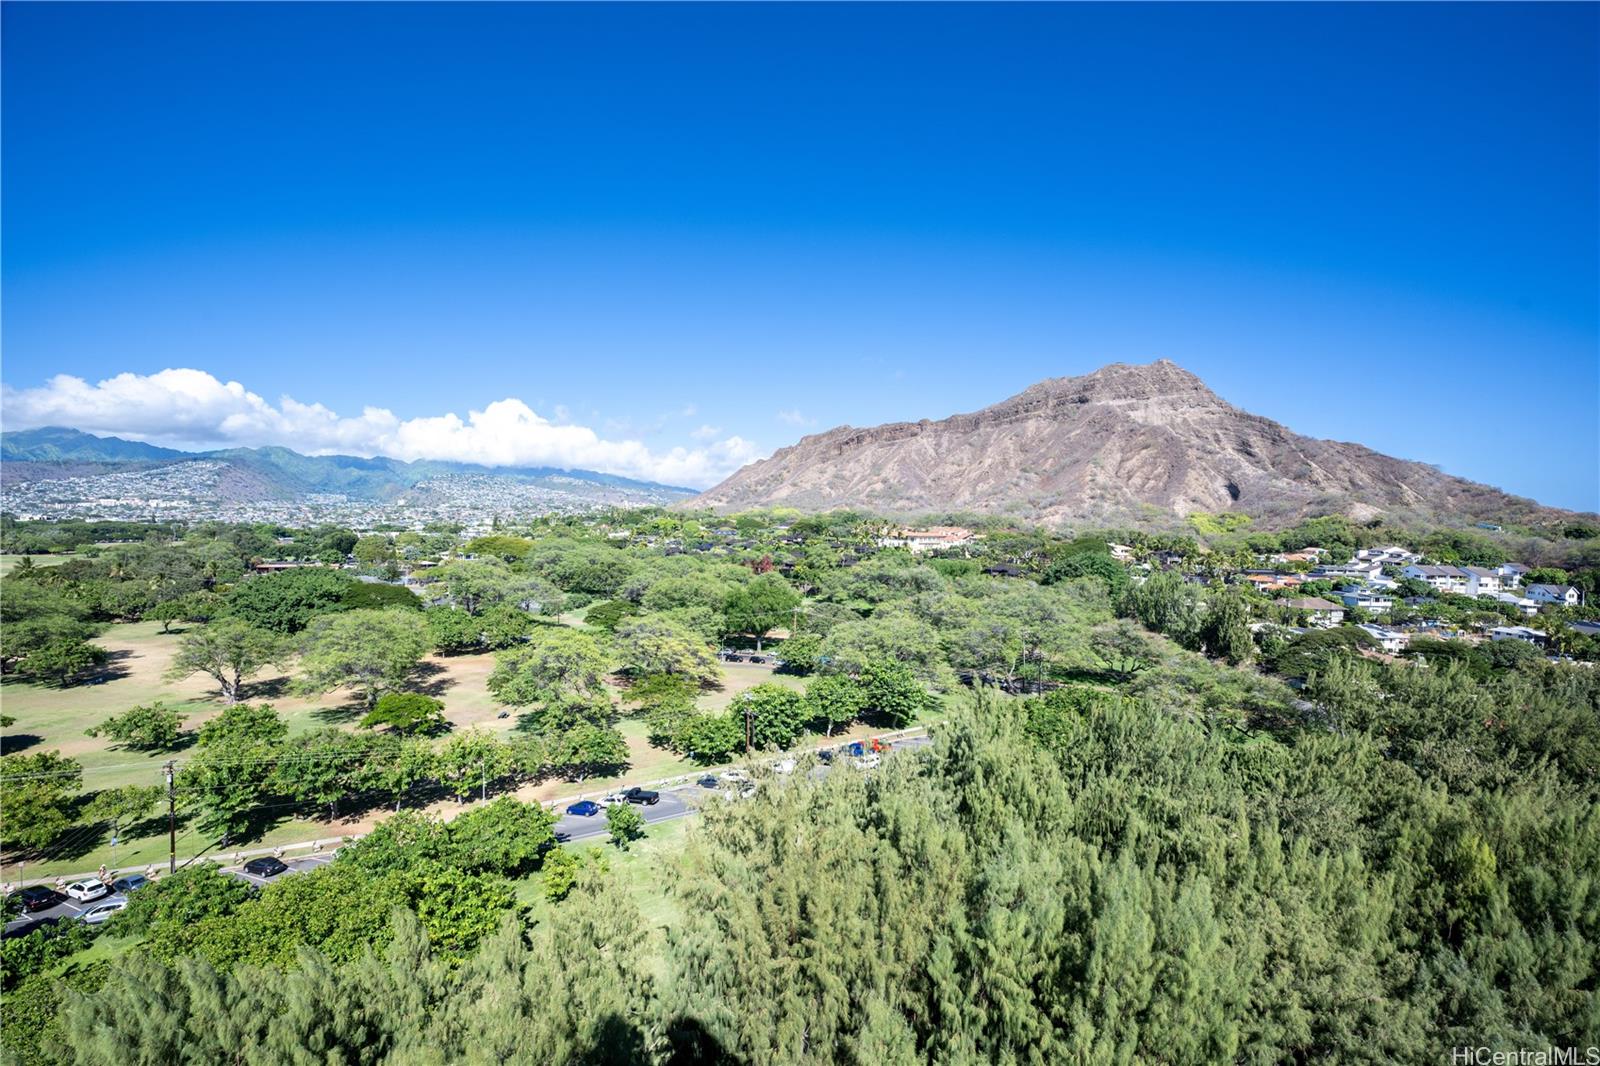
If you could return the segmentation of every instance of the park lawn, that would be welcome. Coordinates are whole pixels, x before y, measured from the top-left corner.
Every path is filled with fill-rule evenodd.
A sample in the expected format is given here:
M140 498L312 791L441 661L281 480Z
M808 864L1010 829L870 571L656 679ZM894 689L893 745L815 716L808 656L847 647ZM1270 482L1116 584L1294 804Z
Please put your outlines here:
M84 764L86 789L150 782L169 755L117 749L107 739L86 737L85 730L135 706L160 701L190 713L186 727L193 729L225 708L210 679L199 673L176 683L163 678L180 639L181 626L165 634L157 621L113 625L94 641L112 654L107 669L97 678L62 689L8 679L0 680L0 707L17 722L6 730L6 753L54 749ZM429 656L424 662L423 687L444 700L446 716L458 729L493 721L498 709L486 690L486 679L494 664L491 655ZM358 701L343 691L308 698L292 694L288 673L271 669L255 677L245 690L247 701L274 705L294 734L331 725L352 727L364 712Z
M0 681L0 710L17 720L3 732L4 751L21 753L54 750L78 760L84 768L84 793L131 784L163 784L162 765L170 758L182 763L186 752L145 752L120 748L107 739L86 737L85 730L134 706L162 701L189 714L185 727L192 730L225 707L208 678L198 674L175 683L163 678L181 635L181 626L165 634L157 621L113 625L94 641L113 655L101 677L63 689L6 679ZM56 848L58 859L27 863L28 877L92 871L102 864L127 868L167 862L167 836L163 819L159 826L146 822L149 834L120 842L113 857L108 837L83 826L70 831ZM459 729L493 721L498 710L484 686L494 661L491 655L433 657L425 661L424 685L446 702L446 717ZM289 694L287 674L270 670L252 680L246 698L276 706L294 734L330 725L353 729L363 709L344 692L309 699ZM293 819L279 824L248 847L274 846L364 830L371 818L356 822ZM197 851L201 843L194 831L180 825L179 860ZM6 864L0 877L15 878L16 864Z
M203 674L172 683L162 678L181 636L181 626L165 634L157 621L114 625L95 641L112 653L112 662L99 680L62 689L0 679L0 709L17 719L3 737L6 753L57 750L84 765L84 793L130 784L157 785L163 783L162 765L171 757L182 763L186 753L149 753L123 749L83 731L134 706L161 700L190 714L186 727L192 729L221 711L224 705ZM457 730L482 726L505 736L518 725L516 709L505 719L485 686L495 658L483 655L431 656L424 663L423 687L445 701L445 716ZM83 826L68 832L54 857L26 864L29 878L95 870L101 865L130 869L167 862L168 845L164 819L153 816L112 852L108 836ZM617 724L629 747L630 764L622 775L578 781L550 780L515 790L517 797L545 802L698 772L701 764L649 744L642 718L622 718ZM266 671L250 684L246 698L275 705L294 733L330 726L352 729L363 709L344 692L307 699L290 693L287 674ZM363 832L388 812L380 807L354 819L288 819L241 847L261 848ZM805 679L750 664L723 664L723 687L702 694L697 705L706 712L724 711L739 693L765 681L802 691ZM178 846L180 861L205 846L197 831L180 823ZM862 724L836 734L829 743L864 739L887 730ZM822 735L806 735L796 746L799 751L824 743ZM445 800L427 809L447 816L459 806ZM15 863L0 869L0 880L17 877Z
M69 560L77 557L75 552L35 555L31 556L34 567L48 567L61 565ZM6 576L19 565L24 556L20 554L0 554L0 576Z
M723 683L721 688L703 692L697 702L698 709L713 713L725 710L739 693L761 683L773 683L802 692L805 686L804 679L795 675L775 672L772 668L748 663L722 663Z

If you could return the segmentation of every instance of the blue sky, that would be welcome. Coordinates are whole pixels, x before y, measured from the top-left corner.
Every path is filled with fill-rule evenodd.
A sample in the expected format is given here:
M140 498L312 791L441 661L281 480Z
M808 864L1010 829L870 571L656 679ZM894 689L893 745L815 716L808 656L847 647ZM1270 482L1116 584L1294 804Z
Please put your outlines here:
M809 431L976 410L1048 376L1083 373L1107 362L1173 358L1233 403L1312 435L1356 441L1561 506L1600 509L1600 59L1600 9L1592 5L984 6L4 5L3 377L9 429L44 419L184 445L278 442L314 449L520 461L545 458L700 485Z

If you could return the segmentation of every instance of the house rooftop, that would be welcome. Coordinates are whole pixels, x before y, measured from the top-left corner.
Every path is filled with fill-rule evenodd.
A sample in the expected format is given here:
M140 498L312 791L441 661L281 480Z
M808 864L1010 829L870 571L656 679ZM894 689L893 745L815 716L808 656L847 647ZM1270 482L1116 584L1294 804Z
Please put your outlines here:
M1299 597L1280 601L1283 605L1296 610L1319 611L1332 611L1343 610L1343 606L1318 597Z

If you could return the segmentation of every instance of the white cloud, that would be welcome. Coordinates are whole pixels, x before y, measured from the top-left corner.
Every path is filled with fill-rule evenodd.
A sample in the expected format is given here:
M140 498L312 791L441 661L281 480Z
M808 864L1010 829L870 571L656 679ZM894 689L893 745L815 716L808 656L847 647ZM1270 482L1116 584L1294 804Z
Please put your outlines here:
M796 409L778 411L776 417L781 421L787 424L800 427L816 425L816 419L807 417Z
M707 424L703 424L690 433L691 438L698 440L707 440L714 439L722 432L721 428Z
M59 374L38 388L14 389L0 384L0 413L8 430L53 425L182 447L282 445L306 454L382 455L404 460L441 459L497 466L547 466L588 469L691 487L709 486L763 453L751 442L734 435L719 440L693 433L704 445L653 451L638 440L603 438L590 427L568 424L569 411L557 406L555 423L541 416L519 399L506 398L469 413L465 420L453 413L402 420L385 408L367 407L356 417L343 417L319 403L302 403L284 395L275 406L237 382L222 382L207 372L193 369L167 369L151 375L124 373L92 385L80 378Z

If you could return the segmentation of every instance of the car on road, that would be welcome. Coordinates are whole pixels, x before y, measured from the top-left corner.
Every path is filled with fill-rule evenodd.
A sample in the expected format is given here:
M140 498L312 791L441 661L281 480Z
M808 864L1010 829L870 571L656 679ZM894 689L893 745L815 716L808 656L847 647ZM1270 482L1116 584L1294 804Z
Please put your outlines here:
M569 805L566 809L566 814L582 817L591 817L601 814L604 809L599 803L591 800L584 800Z
M289 867L279 859L269 856L264 856L250 861L244 864L243 869L245 873L261 877L274 877L287 871Z
M44 886L30 886L18 890L24 911L28 913L33 913L53 907L67 902L67 897L61 893Z
M622 796L627 802L635 804L654 805L659 801L660 795L659 791L647 790L637 786L625 791Z
M107 895L110 891L107 885L95 878L86 878L67 885L65 891L68 898L81 902L90 902Z
M113 881L111 888L114 893L125 895L151 884L149 879L141 874L133 874Z
M98 925L107 921L127 905L126 897L112 896L88 908L77 916L78 920L88 925Z

